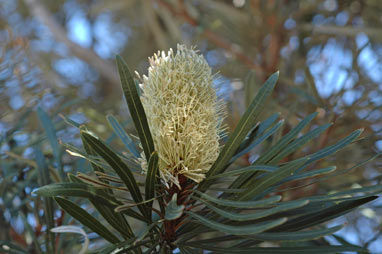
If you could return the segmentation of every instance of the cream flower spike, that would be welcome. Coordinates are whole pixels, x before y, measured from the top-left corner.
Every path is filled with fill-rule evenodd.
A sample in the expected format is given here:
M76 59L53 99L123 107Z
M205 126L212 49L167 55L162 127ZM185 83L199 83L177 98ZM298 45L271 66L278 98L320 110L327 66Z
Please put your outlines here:
M147 76L143 75L141 79L142 102L154 142L155 149L158 153L160 176L167 186L174 184L182 188L178 177L182 175L198 183L202 181L210 168L218 156L220 147L219 143L220 135L223 131L221 123L225 115L223 100L219 100L212 85L214 77L205 59L193 48L188 48L183 45L178 45L176 55L171 48L167 53L159 52L149 59L150 65ZM147 172L147 163L143 153L140 159L142 170Z

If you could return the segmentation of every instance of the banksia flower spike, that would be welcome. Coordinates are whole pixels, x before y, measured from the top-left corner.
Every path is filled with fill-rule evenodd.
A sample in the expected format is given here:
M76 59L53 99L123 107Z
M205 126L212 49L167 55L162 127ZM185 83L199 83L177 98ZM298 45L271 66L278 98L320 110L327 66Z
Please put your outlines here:
M178 45L176 54L171 50L167 52L159 52L150 59L150 67L147 76L143 75L141 79L142 97L142 103L145 110L157 153L158 151L160 176L166 185L174 184L181 188L179 181L181 175L198 183L204 179L206 173L217 158L219 153L219 139L222 131L221 122L224 115L223 104L218 98L212 84L214 77L205 59L194 50L183 45ZM140 160L143 171L147 170L146 160L143 153Z

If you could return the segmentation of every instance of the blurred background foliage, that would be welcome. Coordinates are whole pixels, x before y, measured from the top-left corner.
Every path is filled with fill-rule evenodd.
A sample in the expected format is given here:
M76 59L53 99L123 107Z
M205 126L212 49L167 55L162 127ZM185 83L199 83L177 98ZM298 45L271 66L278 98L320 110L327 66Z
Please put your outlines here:
M328 122L335 124L306 149L289 156L289 160L331 144L358 128L366 129L360 141L330 158L332 164L337 165L337 169L349 169L348 174L328 179L324 182L296 182L307 187L294 191L291 185L290 199L342 187L346 185L365 186L381 183L382 161L380 157L353 169L357 162L364 162L382 150L382 2L377 0L350 0L346 1L326 0L291 1L287 0L224 0L220 1L204 0L116 0L112 1L100 0L0 0L0 158L0 241L10 240L33 253L39 253L42 244L59 246L62 251L79 247L81 239L63 235L55 239L45 231L49 227L74 223L52 201L51 210L44 210L43 200L30 194L33 189L48 182L66 178L68 172L86 172L89 166L83 160L69 156L60 145L59 140L80 146L77 129L66 123L62 115L79 123L86 123L102 137L123 147L113 136L104 116L109 113L118 116L130 133L134 133L121 92L114 59L116 54L121 54L133 70L146 74L148 65L147 57L158 51L176 47L177 43L196 45L218 76L215 81L218 94L228 102L228 125L232 129L264 80L276 70L280 70L280 80L263 116L278 112L288 121L278 135L285 133L307 114L318 110L319 115L315 120L314 126ZM333 241L344 241L365 246L374 251L382 251L382 202L378 201L340 219L349 223ZM260 151L256 150L240 158L239 165L248 165ZM249 80L254 81L259 86L248 86Z

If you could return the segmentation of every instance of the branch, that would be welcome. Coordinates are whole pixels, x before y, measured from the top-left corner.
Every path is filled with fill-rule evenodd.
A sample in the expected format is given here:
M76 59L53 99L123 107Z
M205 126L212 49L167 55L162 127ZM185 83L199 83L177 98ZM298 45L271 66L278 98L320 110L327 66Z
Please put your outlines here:
M208 29L204 29L202 35L208 40L217 46L226 50L237 58L241 62L246 65L251 69L258 71L263 71L262 67L254 63L254 60L249 57L239 50L231 43L224 38L219 35ZM184 7L179 11L175 9L172 5L164 1L160 0L156 0L158 4L166 8L172 15L177 16L181 18L186 22L191 25L195 27L200 26L199 22L188 13Z
M309 24L306 23L299 26L302 30L309 32L325 34L334 35L355 36L359 34L360 33L364 33L369 36L372 37L379 39L382 37L381 34L381 29L379 28L363 27L340 26L326 25L321 25L321 26Z
M108 61L101 58L96 54L92 51L83 47L72 41L66 36L66 32L53 18L45 7L37 0L24 0L25 3L29 8L34 17L47 27L53 35L57 41L64 43L68 48L72 54L81 59L87 63L99 72L101 76L112 84L113 84L113 87L118 88L120 83L118 75L115 68Z

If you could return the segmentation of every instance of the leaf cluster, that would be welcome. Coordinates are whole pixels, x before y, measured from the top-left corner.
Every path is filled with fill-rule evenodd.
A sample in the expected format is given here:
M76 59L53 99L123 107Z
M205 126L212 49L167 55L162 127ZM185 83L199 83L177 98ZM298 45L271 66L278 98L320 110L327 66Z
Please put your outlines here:
M338 232L343 226L326 227L322 224L377 198L376 194L381 192L382 185L339 191L332 194L305 197L295 200L288 200L287 189L282 189L287 183L311 178L317 181L336 173L334 167L314 168L315 163L356 142L363 130L356 130L334 143L315 152L290 161L287 156L298 150L324 132L331 125L316 126L305 133L301 133L311 122L318 113L313 113L303 119L287 133L278 139L246 168L231 168L232 163L241 156L271 137L283 125L283 121L278 121L279 115L275 114L262 121L258 119L278 79L278 73L271 75L261 88L253 100L226 142L218 158L209 171L204 181L197 185L186 179L185 188L181 190L174 186L167 186L159 180L158 167L158 158L135 83L126 63L118 56L117 62L124 94L144 152L148 161L148 172L143 177L132 165L133 159L139 157L139 148L114 116L107 117L117 136L122 140L130 154L117 152L84 126L79 127L81 137L85 151L81 151L68 144L65 145L71 152L84 158L90 162L97 178L85 174L69 175L69 182L54 183L37 189L34 193L49 198L53 197L61 208L82 224L109 242L109 246L95 253L172 253L176 248L182 253L200 253L204 251L216 253L336 253L345 251L366 252L364 248L348 245L332 246L318 238ZM90 213L68 198L77 197L88 200L105 220L108 226L100 222ZM278 247L262 248L262 242L274 242ZM137 221L142 225L141 231L132 226L133 221Z

